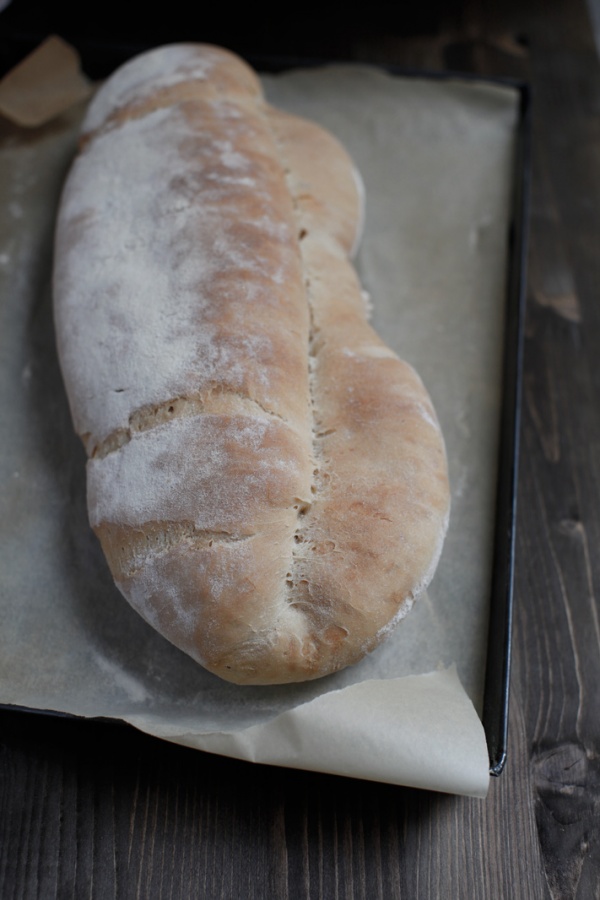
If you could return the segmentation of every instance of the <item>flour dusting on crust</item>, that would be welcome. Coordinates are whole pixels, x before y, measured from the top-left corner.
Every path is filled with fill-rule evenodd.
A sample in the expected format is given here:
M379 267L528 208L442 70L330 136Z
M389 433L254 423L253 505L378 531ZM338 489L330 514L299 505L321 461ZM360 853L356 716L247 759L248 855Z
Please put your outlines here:
M376 645L407 611L433 575L447 526L449 495L444 444L434 409L419 376L389 349L368 323L368 303L350 260L362 229L364 193L356 167L336 139L316 125L266 105L256 75L234 55L209 45L163 47L125 65L96 95L85 122L82 148L65 186L57 230L54 293L59 354L75 425L88 451L88 508L117 585L135 609L169 640L221 677L241 683L293 682L321 676L356 662Z

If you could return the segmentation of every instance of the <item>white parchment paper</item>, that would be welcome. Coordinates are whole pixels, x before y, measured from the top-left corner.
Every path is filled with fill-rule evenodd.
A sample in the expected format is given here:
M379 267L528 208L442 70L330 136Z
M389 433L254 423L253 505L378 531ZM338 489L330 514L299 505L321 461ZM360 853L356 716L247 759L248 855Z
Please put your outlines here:
M362 173L367 193L365 236L356 264L374 305L374 324L396 350L416 366L431 393L445 432L453 493L451 527L434 583L391 638L358 666L316 682L290 686L240 687L219 681L161 638L129 608L114 586L86 517L83 450L74 436L55 354L50 292L53 224L63 178L73 155L81 106L31 132L0 121L0 654L0 703L121 719L165 739L233 757L483 797L488 787L488 753L479 716L485 663L498 426L507 239L518 97L511 89L468 82L402 77L364 66L333 66L264 77L265 88L273 102L325 124L344 141Z

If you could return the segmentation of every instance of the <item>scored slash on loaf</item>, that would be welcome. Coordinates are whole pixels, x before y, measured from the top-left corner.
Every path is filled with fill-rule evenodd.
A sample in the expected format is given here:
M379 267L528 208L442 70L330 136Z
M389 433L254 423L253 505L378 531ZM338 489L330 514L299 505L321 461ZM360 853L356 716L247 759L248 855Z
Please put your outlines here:
M121 67L96 93L83 124L81 148L65 183L56 230L54 296L58 351L75 427L87 448L88 512L119 590L151 625L209 670L230 681L249 684L294 682L322 676L358 661L383 639L433 577L448 523L449 493L444 442L431 401L416 372L383 343L368 322L365 298L351 261L362 227L363 191L355 166L337 140L319 126L267 105L257 75L237 56L214 46L182 44L152 50Z

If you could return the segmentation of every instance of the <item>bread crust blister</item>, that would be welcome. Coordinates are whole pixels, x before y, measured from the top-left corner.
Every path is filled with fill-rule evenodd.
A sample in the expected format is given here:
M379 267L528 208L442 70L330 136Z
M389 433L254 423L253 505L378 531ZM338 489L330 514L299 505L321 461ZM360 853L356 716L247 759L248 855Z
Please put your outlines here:
M88 513L119 589L137 611L161 633L211 671L230 681L254 685L314 679L354 663L371 650L405 613L433 576L447 527L449 494L444 442L430 398L415 371L387 347L369 324L362 289L351 261L362 228L363 192L354 164L339 142L321 127L267 105L257 75L240 59L217 46L184 44L159 48L128 63L100 88L84 121L81 148L65 184L57 225L54 282L55 315L59 355L75 426L87 449Z

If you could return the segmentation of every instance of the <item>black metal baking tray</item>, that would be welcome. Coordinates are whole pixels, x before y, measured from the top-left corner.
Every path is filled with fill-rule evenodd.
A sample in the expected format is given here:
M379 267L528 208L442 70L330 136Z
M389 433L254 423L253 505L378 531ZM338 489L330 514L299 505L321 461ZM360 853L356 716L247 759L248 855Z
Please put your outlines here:
M517 138L512 220L510 228L503 367L503 391L500 430L494 549L490 598L490 616L482 719L486 735L490 762L490 774L497 776L502 772L507 754L515 547L517 512L521 406L523 373L524 319L525 310L529 207L531 176L531 97L527 84L514 85L520 92L519 126Z
M494 551L491 577L489 627L482 718L488 749L490 774L497 776L503 771L507 756L514 566L522 379L523 337L529 201L531 174L531 96L527 84L507 78L487 77L453 71L410 70L385 65L386 70L400 76L439 79L454 79L509 86L518 92L520 100L511 216L508 248L501 420L498 456ZM93 78L105 77L117 66L138 53L148 49L150 45L104 43L86 38L75 46L81 54L83 70ZM259 71L274 72L296 67L306 67L331 63L331 59L277 57L242 54ZM6 71L6 62L14 59L0 46L0 70ZM67 713L32 709L27 711L40 714L76 718ZM13 52L17 44L22 50L25 42L20 34L17 41L10 45ZM25 711L22 707L0 705L0 708Z

